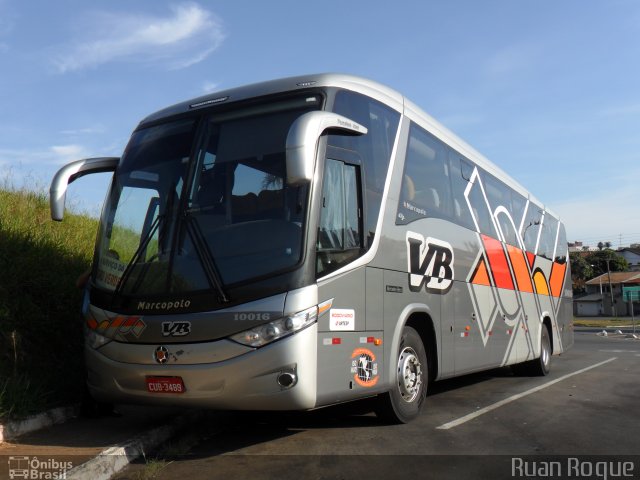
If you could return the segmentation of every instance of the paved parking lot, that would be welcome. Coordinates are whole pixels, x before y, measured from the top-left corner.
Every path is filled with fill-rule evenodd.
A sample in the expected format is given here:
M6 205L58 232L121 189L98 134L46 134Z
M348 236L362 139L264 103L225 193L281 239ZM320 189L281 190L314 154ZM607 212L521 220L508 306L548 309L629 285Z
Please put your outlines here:
M404 473L418 474L428 468L441 473L440 478L458 478L465 473L476 479L479 471L490 473L499 465L499 472L517 475L521 470L511 471L513 459L536 455L539 462L556 455L575 456L587 461L595 455L613 461L626 459L633 463L635 476L640 479L640 409L637 403L640 398L640 341L619 336L600 337L591 332L577 332L575 347L561 357L553 357L552 373L546 377L514 377L509 368L505 368L436 383L432 388L424 415L409 425L381 426L365 401L303 414L216 414L207 422L193 427L188 434L172 443L167 453L154 463L159 478L238 478L239 469L251 469L253 478L268 478L294 471L307 478L327 478ZM122 472L116 478L132 478L150 467L143 460Z

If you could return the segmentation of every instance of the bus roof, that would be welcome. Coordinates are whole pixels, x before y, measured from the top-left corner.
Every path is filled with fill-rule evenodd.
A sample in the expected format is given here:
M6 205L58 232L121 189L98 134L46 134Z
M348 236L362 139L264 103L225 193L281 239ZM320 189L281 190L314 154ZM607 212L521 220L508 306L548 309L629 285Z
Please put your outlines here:
M524 187L487 158L400 93L380 83L358 76L334 73L322 73L290 77L256 83L216 92L175 104L151 114L141 121L140 126L187 112L223 103L230 103L275 94L318 87L331 87L342 88L364 94L384 103L407 116L418 123L472 161L539 206L544 208L544 204L538 200ZM559 217L545 208L554 218Z

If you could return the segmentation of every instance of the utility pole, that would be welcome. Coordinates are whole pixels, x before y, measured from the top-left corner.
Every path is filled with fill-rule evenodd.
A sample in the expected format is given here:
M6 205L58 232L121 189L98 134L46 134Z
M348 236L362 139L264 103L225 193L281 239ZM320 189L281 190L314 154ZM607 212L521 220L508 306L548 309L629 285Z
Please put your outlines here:
M617 315L616 310L614 304L614 300L612 287L611 276L609 261L612 259L608 258L606 260L607 266L608 280L610 293L611 309L612 307L613 316L617 318Z

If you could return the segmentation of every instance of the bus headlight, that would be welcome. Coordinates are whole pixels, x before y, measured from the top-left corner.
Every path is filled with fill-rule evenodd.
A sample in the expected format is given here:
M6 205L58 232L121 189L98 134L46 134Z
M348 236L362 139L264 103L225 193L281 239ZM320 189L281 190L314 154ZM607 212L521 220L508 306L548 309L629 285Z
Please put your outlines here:
M99 334L92 330L85 328L85 343L93 349L97 349L108 343L112 341L111 339Z
M229 338L241 344L253 347L260 347L299 331L316 322L318 314L318 309L316 305L314 307L263 325L258 326L231 336Z

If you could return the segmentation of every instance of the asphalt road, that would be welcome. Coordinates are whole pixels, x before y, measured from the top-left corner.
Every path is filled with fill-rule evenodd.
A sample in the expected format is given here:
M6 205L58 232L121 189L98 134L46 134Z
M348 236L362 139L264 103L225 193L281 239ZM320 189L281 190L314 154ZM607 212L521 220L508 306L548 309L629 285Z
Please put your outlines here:
M574 348L561 357L553 357L551 374L546 377L517 377L505 368L436 383L432 386L425 411L417 421L407 425L380 425L366 401L307 413L285 414L262 413L240 414L214 413L209 420L195 425L182 437L174 440L156 461L141 461L132 465L114 478L133 479L152 473L158 478L350 478L354 477L385 478L410 477L421 478L521 478L550 477L544 473L559 473L558 478L605 478L594 463L599 459L611 479L622 462L628 461L626 473L640 477L640 341L619 336L600 337L590 332L576 332Z

